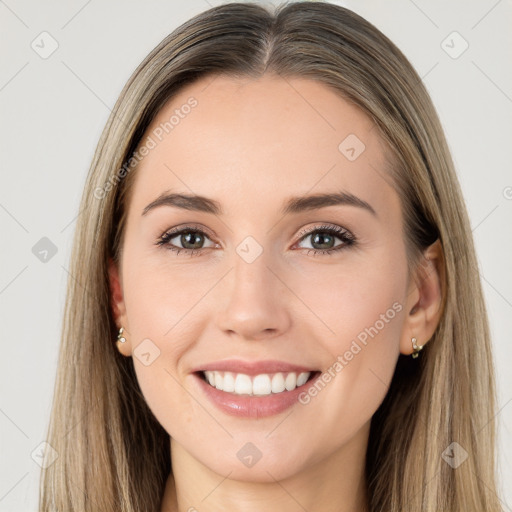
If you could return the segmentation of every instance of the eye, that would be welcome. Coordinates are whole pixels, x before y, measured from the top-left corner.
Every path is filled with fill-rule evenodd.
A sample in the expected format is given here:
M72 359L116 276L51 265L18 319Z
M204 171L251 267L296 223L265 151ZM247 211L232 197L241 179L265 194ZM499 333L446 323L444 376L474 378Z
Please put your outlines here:
M315 227L309 230L305 230L300 233L301 237L298 243L299 244L310 239L310 247L302 247L308 250L308 255L312 250L314 255L319 254L328 255L343 249L356 243L356 238L347 230L339 226L331 225L324 225ZM181 228L174 228L163 233L156 242L156 246L161 246L178 254L183 251L189 255L200 254L206 249L214 247L219 247L209 237L205 231L195 226L185 226ZM210 245L204 245L206 241L210 241Z
M156 245L158 246L162 246L170 250L174 251L178 254L183 251L187 252L190 256L202 252L203 249L215 247L215 245L204 231L196 227L190 226L186 226L181 229L177 228L167 231L157 240ZM210 241L211 245L207 246L203 246L206 240Z
M347 230L339 226L331 225L325 225L323 226L317 226L310 230L303 231L300 233L301 237L299 243L310 240L310 247L305 247L308 251L308 255L312 250L314 255L318 253L328 255L355 244L356 238Z

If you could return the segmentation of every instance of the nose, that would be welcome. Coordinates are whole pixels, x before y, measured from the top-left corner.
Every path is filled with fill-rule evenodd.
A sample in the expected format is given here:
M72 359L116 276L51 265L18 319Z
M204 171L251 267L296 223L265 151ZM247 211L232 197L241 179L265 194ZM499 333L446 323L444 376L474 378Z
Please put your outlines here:
M291 301L286 288L278 277L278 273L273 269L265 251L257 259L249 263L235 253L234 258L234 267L225 280L224 285L219 293L226 294L225 300L221 300L222 307L217 316L217 327L231 336L237 335L241 338L248 340L262 340L278 336L285 332L290 327L290 313L286 305Z

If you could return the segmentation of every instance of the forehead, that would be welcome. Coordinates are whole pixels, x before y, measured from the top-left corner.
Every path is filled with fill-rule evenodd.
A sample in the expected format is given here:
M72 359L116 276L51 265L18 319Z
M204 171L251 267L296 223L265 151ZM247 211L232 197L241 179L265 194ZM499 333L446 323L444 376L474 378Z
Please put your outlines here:
M132 202L139 211L165 191L197 194L212 197L236 208L255 208L280 206L285 198L296 195L347 190L383 208L393 192L386 179L384 149L373 122L360 110L323 83L303 78L285 78L273 75L265 75L258 79L217 76L205 77L187 86L164 105L148 128L140 144L149 147L137 168Z

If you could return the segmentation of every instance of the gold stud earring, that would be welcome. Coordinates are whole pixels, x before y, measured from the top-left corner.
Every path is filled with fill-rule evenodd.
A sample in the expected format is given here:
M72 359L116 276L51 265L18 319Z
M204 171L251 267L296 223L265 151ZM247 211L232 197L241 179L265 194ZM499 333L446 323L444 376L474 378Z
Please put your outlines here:
M120 343L124 343L126 342L126 338L123 335L124 329L125 328L121 327L118 334L117 339Z
M421 345L417 345L417 339L414 337L412 337L411 340L413 346L414 352L410 355L412 355L412 358L417 358L419 353L423 348L425 346Z

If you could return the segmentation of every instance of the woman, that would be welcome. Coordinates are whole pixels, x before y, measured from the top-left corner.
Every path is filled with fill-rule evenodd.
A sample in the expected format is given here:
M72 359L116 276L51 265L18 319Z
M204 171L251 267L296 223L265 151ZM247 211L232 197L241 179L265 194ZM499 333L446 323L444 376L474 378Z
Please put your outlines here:
M371 24L343 7L317 2L283 4L274 14L255 4L233 3L210 9L181 26L153 50L134 73L121 94L100 140L84 192L74 246L56 390L48 441L60 456L42 475L41 510L164 511L206 510L411 511L501 511L494 475L495 390L488 325L467 214L442 128L422 81L401 52Z

